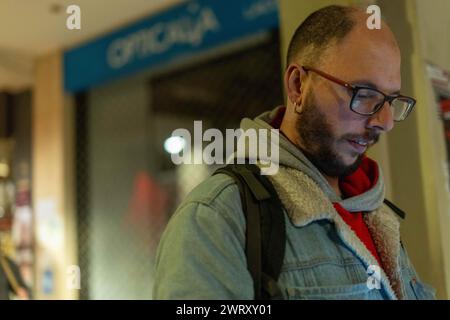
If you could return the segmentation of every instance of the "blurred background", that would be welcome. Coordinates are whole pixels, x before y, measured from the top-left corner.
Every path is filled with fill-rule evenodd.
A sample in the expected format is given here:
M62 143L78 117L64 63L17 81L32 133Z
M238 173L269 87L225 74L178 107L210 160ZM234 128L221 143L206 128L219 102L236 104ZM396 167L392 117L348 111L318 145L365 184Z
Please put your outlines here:
M283 103L282 76L287 45L294 30L305 17L318 8L331 4L377 5L396 35L402 51L402 92L418 98L417 106L408 120L400 124L371 151L371 155L381 164L387 185L386 196L408 213L402 224L402 238L421 277L436 288L440 299L448 299L450 295L450 200L449 193L450 117L450 0L319 0L188 0L0 0L0 242L3 253L15 261L34 299L151 299L155 251L162 231L180 200L197 184L210 175L214 167L199 165L174 165L169 154L179 151L169 138L176 128L193 129L193 120L203 120L203 128L237 128L242 117L252 117ZM81 28L71 30L66 24L74 12L66 12L70 4L80 7Z

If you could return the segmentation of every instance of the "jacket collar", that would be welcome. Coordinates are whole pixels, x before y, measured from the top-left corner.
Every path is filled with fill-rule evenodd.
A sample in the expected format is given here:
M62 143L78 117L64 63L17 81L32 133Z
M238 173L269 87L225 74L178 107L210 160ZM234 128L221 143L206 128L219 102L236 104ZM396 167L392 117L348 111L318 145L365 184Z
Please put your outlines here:
M344 243L351 248L364 263L367 269L370 265L379 266L377 261L362 242L340 216L334 208L332 203L316 182L304 173L292 168L281 166L277 175L269 176L292 223L297 227L302 227L319 220L328 220L334 223L338 234ZM391 299L402 298L403 294L401 289L399 264L400 244L399 222L394 211L382 204L383 195L380 202L366 203L366 208L361 208L361 203L352 198L339 202L348 211L369 211L364 218L379 253L384 268L380 268L381 281Z

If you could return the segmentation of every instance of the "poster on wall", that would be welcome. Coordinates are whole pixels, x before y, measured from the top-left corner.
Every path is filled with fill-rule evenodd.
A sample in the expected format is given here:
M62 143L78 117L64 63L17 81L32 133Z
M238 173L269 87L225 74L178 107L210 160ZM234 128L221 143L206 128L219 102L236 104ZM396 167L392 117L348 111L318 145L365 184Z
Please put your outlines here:
M16 185L15 202L15 207L12 225L12 237L15 247L15 258L21 272L21 274L25 283L30 289L34 287L34 248L33 215L31 200L31 185L29 164L25 162L21 162L18 166Z
M427 73L433 88L435 94L435 98L438 106L438 112L439 116L442 121L444 130L446 144L447 150L447 165L450 159L450 72L441 68L438 66L429 63L427 66ZM449 164L446 168L450 168Z

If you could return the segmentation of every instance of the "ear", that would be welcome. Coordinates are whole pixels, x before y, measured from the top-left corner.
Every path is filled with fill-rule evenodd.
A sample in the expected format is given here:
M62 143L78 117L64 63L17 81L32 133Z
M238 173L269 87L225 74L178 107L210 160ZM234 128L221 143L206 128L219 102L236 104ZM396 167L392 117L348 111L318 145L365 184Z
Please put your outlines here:
M284 87L285 85L288 100L293 104L301 105L302 99L302 79L306 73L303 68L296 64L290 64L287 68L284 75Z

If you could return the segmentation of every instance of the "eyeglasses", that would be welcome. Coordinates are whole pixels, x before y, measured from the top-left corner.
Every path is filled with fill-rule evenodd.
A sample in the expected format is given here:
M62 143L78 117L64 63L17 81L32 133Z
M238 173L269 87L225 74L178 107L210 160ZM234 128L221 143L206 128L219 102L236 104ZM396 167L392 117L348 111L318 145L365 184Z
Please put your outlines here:
M414 98L401 95L388 95L376 89L364 86L353 85L321 71L313 68L303 66L302 68L307 72L311 71L323 77L348 89L352 92L352 97L350 103L350 109L354 112L361 115L370 116L375 114L382 108L387 100L392 108L393 118L397 122L405 120L412 110L417 101Z

